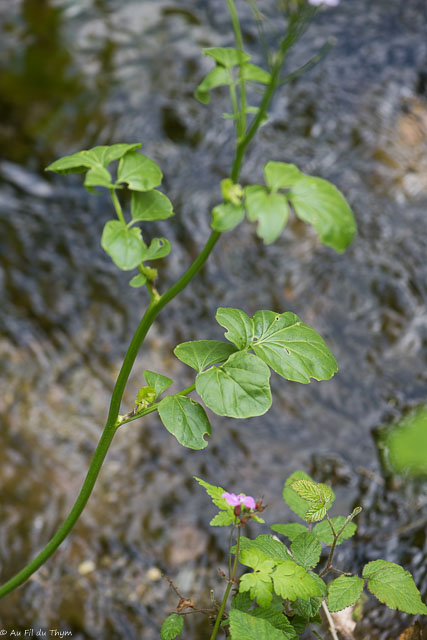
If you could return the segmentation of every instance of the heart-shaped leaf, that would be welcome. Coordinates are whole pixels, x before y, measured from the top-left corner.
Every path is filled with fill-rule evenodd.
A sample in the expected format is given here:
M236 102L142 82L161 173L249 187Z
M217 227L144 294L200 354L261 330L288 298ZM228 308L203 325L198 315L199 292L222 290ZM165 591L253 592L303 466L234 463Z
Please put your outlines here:
M196 380L196 389L206 405L217 414L237 418L246 418L263 414L270 408L272 400L269 383L270 371L266 365L260 359L250 354L238 352L230 356L226 363L218 367L213 367L197 375Z
M104 228L101 241L102 248L109 254L116 266L123 270L133 270L144 258L144 254L147 246L143 243L140 229L136 228L129 228L119 220L113 220L107 222Z
M147 157L135 151L130 151L120 159L118 168L117 179L117 183L127 183L130 190L145 192L159 186L162 180L162 172L156 163Z
M205 411L201 405L186 396L175 395L165 397L159 404L158 412L163 424L170 433L175 436L179 443L188 448L199 450L205 448L209 442L204 440L204 435L211 435L211 427Z

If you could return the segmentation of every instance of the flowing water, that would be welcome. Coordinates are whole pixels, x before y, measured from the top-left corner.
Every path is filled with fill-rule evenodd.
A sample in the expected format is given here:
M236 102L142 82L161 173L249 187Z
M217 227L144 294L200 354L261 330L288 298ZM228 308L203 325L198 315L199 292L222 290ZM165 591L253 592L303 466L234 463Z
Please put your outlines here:
M218 306L294 311L323 335L341 367L333 381L300 385L273 377L273 409L265 416L242 421L212 417L213 435L206 451L183 450L152 415L119 431L88 506L72 535L31 581L0 603L0 626L7 629L72 630L74 640L106 638L157 639L162 618L176 607L176 597L159 572L168 574L183 594L208 607L210 585L222 592L216 568L225 564L225 532L207 527L214 511L191 475L266 499L268 523L293 519L281 500L282 481L297 467L334 486L338 513L363 505L358 538L339 549L338 562L348 570L359 570L365 562L382 557L410 568L423 594L427 592L425 479L395 476L384 463L382 431L426 400L427 322L427 6L424 0L343 0L341 8L322 12L291 55L288 71L305 61L332 35L338 42L326 61L292 84L273 102L269 122L251 147L241 175L243 184L261 179L263 164L270 159L296 162L304 171L330 179L345 193L355 211L360 232L351 248L341 256L320 245L309 228L293 221L277 243L265 248L248 223L223 236L207 267L158 318L135 369L123 407L130 408L146 367L174 377L179 388L192 383L188 372L170 353L179 341L223 336L213 317ZM219 116L228 109L226 93L217 90L209 108L195 102L192 91L211 65L199 52L203 47L231 45L232 37L224 0L24 0L8 3L0 3L2 29L0 91L0 202L1 300L0 562L2 579L10 576L43 546L68 512L78 492L105 419L112 387L128 342L147 301L142 292L126 286L130 275L118 272L98 245L103 224L114 215L107 197L85 193L80 176L57 177L42 171L56 157L98 144L143 141L144 152L162 165L165 190L175 205L176 217L152 226L153 233L171 239L173 252L160 268L160 290L177 279L202 246L209 233L209 211L220 200L219 181L227 175L232 157L232 124ZM395 639L413 618L387 610L369 601L356 638ZM261 56L247 3L240 2L245 37L256 62ZM188 615L186 638L195 640L209 635L205 624ZM273 20L266 29L283 27ZM272 3L264 2L267 19Z

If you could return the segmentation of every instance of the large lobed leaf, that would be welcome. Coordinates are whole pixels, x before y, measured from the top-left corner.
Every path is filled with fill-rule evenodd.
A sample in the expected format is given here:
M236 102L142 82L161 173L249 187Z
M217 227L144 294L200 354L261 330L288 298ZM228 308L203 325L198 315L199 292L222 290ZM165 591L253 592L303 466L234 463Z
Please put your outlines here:
M370 592L391 609L399 609L405 613L414 614L427 614L427 606L422 602L420 594L409 571L405 571L402 567L394 563L383 560L378 560L367 563L364 568L362 577L368 580L367 586Z
M288 599L294 601L298 598L307 599L313 596L322 596L322 589L315 578L304 570L305 569L291 560L287 560L278 566L272 576L275 593L284 599Z
M278 314L271 311L257 311L253 317L254 327L254 336L251 345L255 353L284 378L302 383L309 383L311 377L321 381L331 378L337 370L337 365L334 357L323 340L317 332L306 324L302 323L298 316L289 312Z
M306 324L302 323L298 316L290 312L279 314L272 311L257 311L251 319L242 310L230 308L219 308L216 317L219 324L227 329L225 337L236 345L240 349L253 349L256 355L280 375L286 379L306 384L313 378L320 380L325 380L331 378L337 370L337 365L334 357L323 340L317 332Z

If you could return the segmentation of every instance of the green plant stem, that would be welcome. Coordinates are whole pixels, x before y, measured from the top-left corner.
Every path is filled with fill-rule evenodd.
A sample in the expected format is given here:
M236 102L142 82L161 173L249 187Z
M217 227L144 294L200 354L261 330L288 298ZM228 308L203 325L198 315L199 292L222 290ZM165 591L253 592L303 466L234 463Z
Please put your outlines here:
M338 534L336 533L332 522L328 514L326 514L327 520L331 528L333 535L333 543L331 547L326 565L324 569L319 573L319 577L322 577L332 569L332 562L337 543L339 536L343 529Z
M220 232L212 232L205 246L198 257L178 281L157 300L151 301L133 337L129 346L113 390L107 421L103 432L91 462L88 472L81 490L71 511L59 529L39 554L17 574L0 587L0 598L5 596L23 583L49 559L71 531L84 509L91 494L103 462L110 446L117 428L116 424L125 387L140 347L152 324L161 309L181 291L201 268L214 247L220 236Z
M239 525L237 531L236 548L235 555L232 572L230 577L228 583L223 599L221 603L215 623L213 631L211 635L210 640L216 640L218 630L221 623L224 612L228 599L232 586L233 586L237 570L238 561L240 544L241 527Z
M110 193L114 206L118 219L125 225L127 224L118 198L116 192L114 188L112 188L111 190L110 188Z
M313 12L309 11L306 18L302 18L299 22L295 17L291 18L289 27L287 33L280 46L279 50L276 55L275 61L271 70L271 76L270 81L266 88L258 111L243 139L238 143L231 173L231 179L236 183L238 177L245 152L260 126L265 116L279 82L279 77L287 52L304 31Z
M235 6L234 0L226 0L232 23L234 32L236 45L239 57L240 79L240 117L238 123L238 127L237 144L244 136L246 128L246 85L243 72L243 41L239 18Z

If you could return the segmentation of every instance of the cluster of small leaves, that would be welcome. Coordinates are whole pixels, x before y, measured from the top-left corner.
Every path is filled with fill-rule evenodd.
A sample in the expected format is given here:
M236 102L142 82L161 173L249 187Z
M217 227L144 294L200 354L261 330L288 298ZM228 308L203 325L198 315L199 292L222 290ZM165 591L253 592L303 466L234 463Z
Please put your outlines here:
M249 221L257 223L257 235L267 244L274 242L281 234L288 220L291 207L297 217L314 227L321 242L339 252L343 252L353 240L356 229L354 217L350 207L342 194L335 186L325 179L308 175L302 172L293 164L270 161L264 167L266 185L253 185L245 187L240 200L231 201L224 197L225 202L213 208L211 225L214 230L221 232L231 230L241 222L246 214Z
M288 312L278 314L271 311L257 311L251 319L243 310L229 308L219 308L216 316L218 323L226 329L225 336L229 342L214 340L201 340L182 343L173 350L179 360L196 370L195 389L207 407L218 415L239 418L247 418L264 414L270 408L272 401L270 386L270 368L286 379L306 384L313 378L317 380L326 380L332 377L337 369L336 361L323 340L315 330L303 323L295 314ZM165 398L159 405L159 414L165 427L185 446L202 449L207 444L203 436L210 433L209 421L201 405L184 396L177 395Z
M254 539L240 537L239 550L239 562L251 570L241 576L226 619L222 624L228 627L231 640L294 640L300 637L308 625L322 625L319 610L323 601L327 602L328 609L333 612L339 611L360 601L365 584L370 592L390 608L413 614L427 614L427 608L423 603L410 573L398 565L384 560L377 560L366 564L361 577L344 573L327 584L322 578L328 572L314 573L322 555L322 544L334 548L356 533L356 526L352 520L362 510L358 507L347 517L341 516L330 518L327 514L335 499L332 489L321 483L316 483L304 471L296 471L285 482L283 496L286 503L306 523L274 524L270 529L289 538L290 547L271 535L260 534ZM222 496L225 490L196 478L220 510L209 523L213 526L239 525L233 509ZM161 640L172 640L182 634L184 622L177 614L171 614L162 627ZM254 514L253 519L264 522ZM324 516L319 517L324 508ZM231 551L237 553L236 546Z
M221 86L236 87L240 84L242 74L245 81L265 85L269 85L272 75L261 67L250 62L251 57L248 53L229 47L216 47L214 48L203 49L203 53L215 61L215 66L207 75L199 85L195 92L195 97L202 103L207 105L210 101L210 90ZM252 106L246 106L247 113L253 115L258 113L258 107ZM236 114L227 113L222 115L226 119L234 119Z
M148 280L154 280L157 271L144 266L144 262L163 258L169 254L171 246L167 238L153 238L149 246L144 242L140 227L133 227L134 223L166 219L173 215L172 203L165 195L156 189L162 182L162 173L156 162L136 151L142 144L126 144L121 143L108 146L99 146L63 157L48 166L47 170L62 174L75 173L86 173L84 186L94 193L94 187L103 187L108 189L112 195L126 187L131 193L131 220L127 223L122 215L118 214L118 219L108 221L104 227L101 242L103 249L109 254L116 266L126 271L139 267L139 273L129 282L132 287L142 287ZM114 161L118 161L116 180L113 182L112 175L107 167Z

